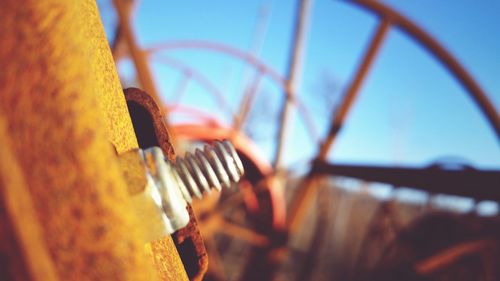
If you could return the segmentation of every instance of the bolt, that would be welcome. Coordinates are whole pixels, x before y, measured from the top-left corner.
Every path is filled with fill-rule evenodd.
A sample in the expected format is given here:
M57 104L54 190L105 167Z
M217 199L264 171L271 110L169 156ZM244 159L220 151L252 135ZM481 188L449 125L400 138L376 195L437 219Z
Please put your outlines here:
M212 146L205 145L203 151L199 149L195 150L194 154L188 152L184 158L178 157L174 163L166 159L162 151L159 147L153 147L142 151L143 158L147 167L148 175L153 181L158 192L150 193L156 195L153 201L158 202L158 206L168 219L167 227L169 234L185 226L189 221L189 216L186 209L187 203L191 203L193 197L201 198L204 193L210 193L213 188L220 191L222 187L226 188L230 188L232 184L237 183L243 174L244 170L242 163L233 145L228 140L223 141L215 141Z

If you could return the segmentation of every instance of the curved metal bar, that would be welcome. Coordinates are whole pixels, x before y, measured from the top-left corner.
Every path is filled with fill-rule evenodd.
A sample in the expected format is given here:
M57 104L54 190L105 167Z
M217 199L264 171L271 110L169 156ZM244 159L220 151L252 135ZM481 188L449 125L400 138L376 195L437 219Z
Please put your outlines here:
M277 72L254 56L244 51L238 49L231 46L213 42L193 40L187 41L174 41L161 43L145 49L144 52L150 56L162 51L184 49L195 49L208 50L227 55L247 63L256 68L257 71L264 74L280 87L297 108L299 114L304 122L305 126L312 138L316 143L319 139L319 134L312 121L313 120L303 103L296 94L290 95L289 91L285 91L287 84L285 79Z
M359 6L377 14L381 18L381 22L386 22L393 27L399 28L406 33L409 37L414 39L425 48L453 74L462 85L477 104L491 126L492 126L497 137L500 141L500 119L498 114L492 103L480 87L471 76L450 53L445 50L438 42L420 28L400 14L377 1L365 0L353 0L348 2ZM298 192L302 192L292 204L290 215L289 229L293 230L299 225L303 216L303 210L310 200L312 187L314 183L313 177L307 177L303 185ZM317 159L324 160L333 141L333 137L341 127L334 121L331 126L329 135L322 144Z
M199 72L195 69L176 59L170 57L155 55L155 61L162 63L176 69L180 71L186 76L194 80L207 90L210 94L211 93L215 101L222 106L229 116L236 119L236 117L229 104L225 98L223 92L214 85L206 76Z
M353 79L348 88L339 108L332 117L329 133L321 144L315 159L326 160L330 149L351 107L364 80L374 61L391 26L387 20L381 20L367 48ZM315 180L309 175L298 189L296 199L292 201L289 214L289 229L292 233L299 227L305 215L306 208L304 207L309 205L315 193L314 187L316 184Z
M255 67L258 71L266 74L279 85L285 85L285 79L277 72L256 57L246 52L224 44L212 42L195 40L191 40L187 41L175 41L160 43L144 50L149 55L157 53L161 51L184 49L197 49L208 50L231 56L247 63Z
M369 11L376 13L379 17L386 18L396 27L398 27L409 36L417 40L414 40L430 52L430 54L434 55L457 79L460 84L464 87L482 112L493 129L499 142L500 140L500 117L494 106L485 93L472 77L458 61L437 41L414 23L403 16L399 13L378 1L364 0L353 0L348 2L354 4Z

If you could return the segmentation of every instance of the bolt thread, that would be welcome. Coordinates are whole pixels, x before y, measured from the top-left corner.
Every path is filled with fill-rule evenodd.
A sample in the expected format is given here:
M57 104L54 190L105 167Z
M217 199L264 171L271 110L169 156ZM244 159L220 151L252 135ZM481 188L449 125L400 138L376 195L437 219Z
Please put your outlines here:
M241 177L244 173L244 169L241 161L233 145L228 140L216 141L210 146L206 144L202 150L196 149L194 153L186 153L184 158L178 157L175 163L168 161L167 162L172 168L172 175L176 180L183 196L187 202L192 202L192 197L201 198L204 193L210 193L212 188L214 188L220 191L223 187L228 189L234 183L238 182Z

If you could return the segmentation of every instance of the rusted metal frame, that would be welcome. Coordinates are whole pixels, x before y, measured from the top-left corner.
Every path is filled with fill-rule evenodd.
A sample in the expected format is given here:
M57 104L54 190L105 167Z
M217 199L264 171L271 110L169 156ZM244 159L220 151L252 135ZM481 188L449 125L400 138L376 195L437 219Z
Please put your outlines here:
M371 166L343 165L333 164L318 161L313 165L312 174L323 174L352 177L368 181L381 182L397 186L413 187L433 193L442 193L470 197L479 200L493 200L500 201L499 182L500 184L500 170L477 170L473 169L449 170L431 167L429 168L410 168Z
M272 173L272 168L265 160L259 157L258 149L242 134L213 124L207 125L179 125L172 127L174 133L181 138L192 140L197 140L210 141L216 139L222 139L232 137L232 140L240 155L255 165L257 174L251 174L262 179L254 182L253 194L268 193L271 198L273 208L272 221L274 229L282 228L285 222L285 203L276 187L272 182L268 182L266 176ZM223 204L217 207L217 212L223 212L229 207L244 203L244 192L239 192L230 195L226 199ZM251 175L249 170L247 168L247 176Z
M357 4L376 13L387 21L400 28L414 38L440 60L457 78L468 91L469 93L485 115L496 134L499 138L500 126L500 119L492 104L479 86L459 63L435 40L414 24L397 13L377 1L353 1L349 3ZM311 195L307 187L313 185L314 178L306 178L304 184L304 188L301 188L297 201L292 206L290 218L290 228L294 229L298 226L302 216L301 211L302 207ZM329 136L321 146L318 159L326 159L329 149L341 127L341 123L333 123L330 131Z
M246 203L244 197L241 192L229 195L222 204L220 204L214 212L223 212L232 208L235 206ZM263 193L268 191L266 187L262 187L258 186L253 188L253 190L255 194L259 195ZM261 181L263 182L265 179Z
M172 127L172 132L181 138L189 140L200 140L208 142L212 141L215 139L226 139L230 136L233 136L232 142L238 150L238 153L248 159L257 166L260 174L265 175L272 171L271 167L259 152L258 147L250 141L247 137L240 133L234 134L230 129L220 126L214 125L210 126L196 125L194 124L182 125L177 124ZM234 194L240 194L239 192Z
M284 84L284 80L279 73L253 55L245 51L220 43L207 41L191 40L185 41L173 41L160 43L145 49L145 52L150 56L162 51L193 49L207 50L226 55L236 58L253 66L261 72L264 73L278 84Z
M123 31L119 23L118 23L115 28L112 40L109 44L110 46L112 55L115 62L119 61L121 59L126 56L128 52L127 47L127 43L126 43L123 35ZM124 2L125 10L128 14L128 19L131 20L136 8L139 1L133 0L123 0ZM116 9L113 3L110 3L113 8Z
M227 276L226 276L224 268L224 264L218 251L216 243L213 237L204 237L205 244L210 255L210 265L207 272L210 276L210 280L219 281L223 281L228 280Z
M127 88L124 92L137 136L140 148L145 148L153 146L159 146L170 161L175 161L175 153L169 132L166 126L164 115L161 109L151 95L141 90L134 88ZM187 273L191 280L201 280L203 277L208 267L208 258L204 244L197 224L197 220L190 205L186 206L190 216L190 221L186 227L175 232L172 236ZM168 261L165 253L155 253L155 258L159 257L157 264L163 265L163 267L159 267L160 275L169 276L170 274L164 264ZM152 247L159 249L163 248L164 240L160 240L152 242Z
M156 276L151 262L145 254L141 224L131 209L126 184L120 171L117 155L138 147L132 128L113 61L99 17L95 1L44 1L2 1L0 21L0 60L4 68L0 73L1 113L10 129L7 135L12 140L10 150L16 159L34 206L37 220L42 228L43 242L49 251L49 257L38 253L36 262L44 264L47 258L53 263L57 277L66 280L84 279L91 280L105 279L122 280L155 280ZM179 280L184 270L172 263L168 266L172 276L178 274L174 280ZM171 253L172 262L179 255ZM29 255L36 254L34 247ZM36 235L35 230L27 233ZM31 239L35 244L39 240Z
M122 38L122 32L120 26L118 26L115 31L115 36L110 43L110 46L112 53L113 58L115 62L119 61L120 59L124 57L126 53L125 46L124 42Z
M219 214L214 214L214 219L219 220L220 230L221 232L240 240L245 241L250 244L256 246L265 246L269 244L269 240L266 236L256 232L252 230L236 224L225 219Z
M241 105L249 104L242 108L237 112L241 112L240 116L235 117L235 113L231 109L222 92L204 75L193 68L184 64L180 61L169 57L155 55L153 59L179 70L186 76L195 80L208 91L211 93L214 98L222 107L226 111L228 115L233 116L233 120L240 120L234 123L235 130L238 130L242 126L251 107L253 100L258 92L258 89L265 73L264 69L258 68L258 75L249 91L245 94L246 98L246 102L242 102ZM315 143L319 141L319 135L317 131L313 120L307 109L301 101L296 97L292 97L291 100L296 107L298 112L301 117L310 136ZM271 79L277 83L285 83L280 79L279 81ZM168 109L175 110L169 104ZM281 86L283 84L277 84Z
M382 19L379 24L372 40L349 87L339 108L333 116L331 126L328 135L321 144L316 159L322 160L326 160L330 148L341 127L348 112L351 107L366 76L376 57L386 35L390 29L391 23L386 19ZM314 177L306 177L299 190L295 200L293 200L289 214L289 231L293 232L300 224L305 212L305 207L311 199L314 192L314 185L315 181Z
M289 92L285 90L287 86L286 80L277 72L257 58L251 54L228 45L206 41L175 41L171 42L165 42L145 49L146 53L151 56L161 51L175 50L180 49L195 49L208 50L227 55L242 61L251 65L261 73L265 74L272 81L282 89L285 95L289 95ZM298 113L304 121L305 126L313 141L317 141L319 139L316 127L311 116L301 100L296 94L288 98L297 108Z
M225 97L224 93L218 88L202 73L191 67L187 65L181 61L170 57L156 55L152 58L158 62L179 70L186 76L196 81L200 85L206 89L208 93L210 93L217 105L219 107L225 111L228 116L235 118L235 114L231 109L231 107Z
M262 204L262 196L269 199L272 209L268 216L262 216L267 223L262 223L256 222L255 229L247 229L242 226L226 220L221 222L221 226L217 227L217 231L226 233L227 234L246 241L254 247L259 249L264 248L268 249L277 244L278 237L276 229L283 229L279 227L284 225L284 217L285 203L274 190L272 183L266 183L265 175L269 174L272 170L271 166L256 157L259 155L253 147L252 143L247 140L244 136L234 130L215 126L183 125L177 131L177 126L172 127L177 135L187 139L208 141L233 136L233 141L239 153L244 159L248 159L250 163L255 163L258 173L249 174L251 165L246 166L247 176L253 175L263 179L252 180L252 183L255 188L251 189L254 195L259 194L259 204ZM242 192L235 193L230 195L215 209L204 213L203 216L208 225L212 224L211 219L217 219L217 214L229 209L237 205L245 204L247 208L252 209L247 205L248 201L244 199L245 193L243 188ZM252 272L267 272L267 270L260 271L256 269L255 263L249 262ZM254 215L261 216L261 214L251 213ZM265 263L264 258L259 260ZM255 280L257 279L251 278L247 280Z
M353 0L348 3L355 4L390 20L395 27L397 27L411 37L418 43L426 49L442 63L465 89L483 114L494 131L497 138L500 142L500 116L492 102L480 86L460 63L457 59L452 56L440 43L411 21L407 19L396 11L386 6L379 1L363 0Z
M277 147L274 154L273 165L274 169L279 169L281 165L285 142L287 135L289 117L293 96L300 87L300 83L302 72L303 57L305 52L306 47L307 31L309 22L309 18L312 5L312 0L299 0L299 5L296 16L292 42L292 51L289 60L289 65L287 69L287 74L285 88L286 93L284 102L282 106L279 118L278 138Z
M312 0L299 0L294 23L292 42L292 48L289 59L286 78L283 89L285 93L278 121L278 140L273 159L273 175L269 175L270 179L278 181L280 177L284 147L289 123L291 107L295 98L295 93L300 87L300 81L302 73L302 65L306 44L307 30L312 3ZM273 265L276 261L272 262L272 256L274 251L284 245L281 244L274 244L267 247L256 248L253 253L250 262L244 272L242 280L272 280L274 273L274 267L268 265ZM281 182L279 184L283 185L285 183Z
M375 35L370 44L366 52L358 70L345 95L340 106L333 116L328 135L321 145L317 158L322 160L326 159L331 146L340 131L349 111L358 95L360 89L378 53L387 34L390 29L391 23L388 19L382 19L379 24L375 33Z
M136 39L129 19L130 13L124 0L113 0L114 6L115 6L120 27L120 31L123 35L136 70L139 81L144 90L154 98L157 103L161 103L161 98L158 92L147 60L147 56L139 46Z

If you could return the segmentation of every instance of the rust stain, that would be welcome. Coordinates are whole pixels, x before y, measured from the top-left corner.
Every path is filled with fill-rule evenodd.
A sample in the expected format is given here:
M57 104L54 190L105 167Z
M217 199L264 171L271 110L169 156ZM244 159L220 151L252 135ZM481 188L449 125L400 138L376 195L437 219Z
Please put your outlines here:
M190 216L189 224L184 228L178 231L172 235L174 241L188 275L191 280L201 280L205 274L208 268L208 257L202 237L197 224L197 220L191 207L189 204L187 208ZM173 162L175 159L175 152L168 132L163 113L156 103L153 98L143 91L135 88L129 88L124 91L127 102L133 102L145 108L151 120L142 119L135 122L151 122L153 126L150 138L157 138L149 141L147 136L143 143L156 145L160 146L167 158ZM170 263L170 257L160 250L165 247L164 240L152 242L151 247L157 266ZM163 272L160 266L160 275L168 278L168 272ZM169 236L164 239L171 241Z
M168 132L165 119L164 117L164 113L159 107L155 101L150 95L143 91L139 89L135 88L128 88L124 90L125 97L127 102L134 102L139 105L143 107L148 113L151 120L147 122L152 122L153 127L156 140L150 140L155 142L163 151L166 157L171 160L175 160L175 153L174 149L172 145L171 138Z
M92 93L96 94L98 104L106 119L105 125L108 129L108 138L114 146L118 154L129 151L138 147L137 141L123 94L123 91L118 76L113 58L99 16L97 8L95 6L95 1L78 1L79 10L84 13L81 18L80 26L87 42L81 46L84 48L86 58L90 61L89 66L95 82L90 84Z
M146 246L147 251L152 259L154 263L161 280L166 280L164 281L173 280L179 281L184 280L189 280L185 272L183 264L179 256L176 248L170 236L166 236L165 238L149 243ZM181 268L183 274L179 274ZM175 255L171 254L175 252Z
M12 143L11 152L17 160L33 202L38 221L42 222L43 239L55 268L56 273L62 280L155 280L157 276L150 261L146 257L143 250L140 225L130 207L129 197L110 141L120 153L137 147L130 120L124 117L127 112L123 98L119 93L119 85L109 49L106 44L103 30L98 17L96 3L92 1L20 1L8 0L2 3L0 22L0 63L2 67L0 74L0 110L3 114ZM46 258L40 255L37 260Z
M197 260L185 260L186 270L191 280L202 280L208 269L208 256L202 236L198 227L198 223L193 210L189 204L187 207L190 218L189 224L185 227L174 233L173 238L182 255L184 251L185 256L190 257L189 253L186 251L193 251ZM189 245L189 247L183 246L184 245Z

